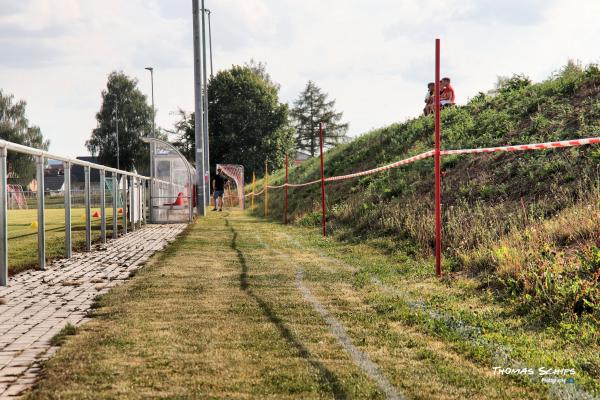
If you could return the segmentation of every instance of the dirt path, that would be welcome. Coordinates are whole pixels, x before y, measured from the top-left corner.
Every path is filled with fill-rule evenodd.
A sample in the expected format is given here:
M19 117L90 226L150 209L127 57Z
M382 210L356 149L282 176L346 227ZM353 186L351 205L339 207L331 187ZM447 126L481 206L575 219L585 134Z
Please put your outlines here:
M365 302L365 297L378 293L365 293L354 286L354 270L336 260L290 244L297 232L293 229L257 220L236 212L214 214L203 220L127 284L112 291L101 300L97 315L46 364L46 377L32 394L32 399L59 396L63 398L115 397L126 398L166 397L189 398L296 398L309 399L332 398L488 399L541 398L533 390L492 374L489 367L477 365L457 353L449 345L379 313Z

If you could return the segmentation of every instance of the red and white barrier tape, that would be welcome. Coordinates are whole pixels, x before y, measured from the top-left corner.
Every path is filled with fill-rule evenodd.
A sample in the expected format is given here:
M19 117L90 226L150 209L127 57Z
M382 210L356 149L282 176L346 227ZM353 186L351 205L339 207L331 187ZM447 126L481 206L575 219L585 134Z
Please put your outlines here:
M330 177L325 179L326 182L336 181L350 179L356 177L368 175L387 170L401 166L405 165L427 158L432 157L435 151L431 150L403 160L402 160L380 167L356 173L346 175Z
M521 151L542 150L558 148L573 147L596 144L600 144L600 137L587 138L559 141L529 144L482 148L468 149L442 150L439 155L453 155L466 154ZM356 173L325 178L325 182L330 182L344 180L376 173L412 163L416 161L434 156L435 153L434 149L409 158L376 168ZM295 184L290 183L274 186L267 186L271 189L276 189L286 187L299 187L311 185L322 181L319 179L310 182ZM264 189L255 195L257 196L263 193ZM251 192L245 196L253 195Z
M482 148L470 149L442 150L441 155L471 154L476 153L508 152L536 150L541 150L557 148L572 147L595 144L600 144L600 137L594 137L588 138L560 141L540 143L520 145L513 145L497 147Z
M257 196L263 193L265 189L263 188L260 192L256 193L251 192L247 194L245 194L245 198L246 197L250 196L254 194L256 196Z

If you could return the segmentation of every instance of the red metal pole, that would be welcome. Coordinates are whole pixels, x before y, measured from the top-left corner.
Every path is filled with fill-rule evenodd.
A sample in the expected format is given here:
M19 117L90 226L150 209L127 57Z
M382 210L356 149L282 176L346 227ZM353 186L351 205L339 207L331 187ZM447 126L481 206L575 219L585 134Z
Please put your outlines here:
M320 153L321 175L321 180L322 214L322 224L323 236L326 236L326 208L325 185L324 168L323 151L323 128L322 123L319 123L320 145Z
M284 224L287 225L288 221L288 185L287 187L288 181L288 156L286 153L285 160L285 182L286 186L284 186Z
M435 180L435 201L436 243L435 241L436 275L439 277L442 273L441 263L442 259L441 248L441 188L440 151L441 147L440 144L441 140L440 129L440 48L440 39L436 39L435 44L435 149L434 158Z

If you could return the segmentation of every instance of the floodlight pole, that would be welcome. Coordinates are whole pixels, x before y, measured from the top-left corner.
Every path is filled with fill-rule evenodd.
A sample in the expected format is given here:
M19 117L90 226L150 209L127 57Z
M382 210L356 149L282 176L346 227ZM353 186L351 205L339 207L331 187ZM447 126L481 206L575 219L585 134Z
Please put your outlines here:
M207 75L207 65L206 42L206 21L205 16L206 12L204 0L201 1L202 9L202 57L203 65L202 69L203 83L203 90L202 94L203 102L203 134L204 146L205 188L205 203L208 207L210 200L210 173L209 150L209 136L208 113L208 98Z
M196 192L196 203L198 216L206 216L205 197L204 160L203 119L202 85L201 74L200 36L199 17L199 4L198 0L192 0L193 16L193 35L194 57L194 81L195 103L195 149L196 183L197 187Z
M205 9L205 11L208 15L208 20L209 40L209 44L210 64L210 74L211 80L213 77L213 62L212 43L212 39L211 18L211 10L209 9Z

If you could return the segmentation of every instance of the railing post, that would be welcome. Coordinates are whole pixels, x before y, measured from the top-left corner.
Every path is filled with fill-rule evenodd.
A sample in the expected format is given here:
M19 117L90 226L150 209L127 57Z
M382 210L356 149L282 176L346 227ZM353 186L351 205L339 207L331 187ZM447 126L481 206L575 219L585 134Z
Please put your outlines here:
M323 236L326 236L326 206L325 185L324 170L323 147L323 128L322 123L319 123L320 143L320 159L321 181L321 188L322 210L322 230Z
M85 175L84 184L84 190L85 212L85 241L86 251L91 251L91 199L90 176L90 167L85 165L84 170L84 177Z
M136 203L135 199L136 183L136 179L133 175L130 179L131 185L129 190L130 200L130 214L131 230L133 233L136 229Z
M7 219L8 215L7 204L8 200L7 195L7 150L5 146L0 149L0 231L0 286L7 286L8 282L8 228Z
M118 177L116 172L112 172L112 201L113 215L112 219L113 225L113 238L116 239L118 238Z
M64 198L65 220L65 256L68 258L72 257L72 223L71 208L72 204L71 197L71 163L67 161L63 163L64 173Z
M38 199L37 203L38 221L38 269L42 270L46 270L45 234L45 209L44 194L45 190L44 185L44 174L45 160L44 156L36 156L36 163L37 193Z
M105 194L106 196L105 189L105 170L100 170L100 204L101 226L101 236L100 234L101 243L106 243L106 203Z
M442 262L441 247L441 164L440 158L441 154L440 115L440 58L440 39L436 39L435 44L435 130L435 148L434 157L435 179L435 232L436 236L435 247L435 263L436 275L439 277L442 273L441 260Z
M141 225L145 225L146 221L145 220L145 206L144 202L145 184L145 180L141 178L140 177L139 184L140 182L139 191L140 212L140 223Z
M122 190L122 208L123 234L126 235L127 233L128 226L127 213L127 209L128 199L127 190L128 176L126 175L122 175L122 181L123 185Z

